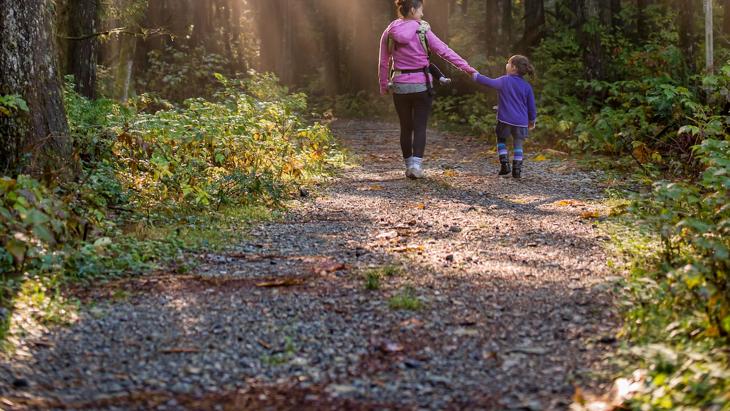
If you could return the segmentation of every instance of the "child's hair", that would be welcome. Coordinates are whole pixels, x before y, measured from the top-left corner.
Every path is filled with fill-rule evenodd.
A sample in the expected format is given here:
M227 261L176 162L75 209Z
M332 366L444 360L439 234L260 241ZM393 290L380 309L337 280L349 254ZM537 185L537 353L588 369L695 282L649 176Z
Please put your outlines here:
M516 67L520 76L528 75L533 76L535 75L535 70L528 58L522 55L514 55L509 59L509 63Z
M398 12L401 17L407 17L411 9L420 7L423 4L424 0L395 0L395 4L398 10Z

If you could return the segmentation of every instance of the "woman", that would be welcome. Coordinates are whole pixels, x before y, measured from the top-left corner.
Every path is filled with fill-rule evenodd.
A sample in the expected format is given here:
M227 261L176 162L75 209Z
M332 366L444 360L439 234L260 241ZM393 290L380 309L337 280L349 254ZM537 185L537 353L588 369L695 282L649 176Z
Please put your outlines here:
M432 91L432 77L429 73L429 53L424 46L470 76L477 71L452 50L422 23L423 11L423 0L395 0L400 18L392 22L382 35L380 47L379 77L381 94L385 95L392 91L396 110L400 119L401 133L401 146L406 165L406 177L414 179L424 178L422 163L425 150L427 124L433 100ZM425 31L425 43L419 36L419 30ZM392 67L393 77L389 78Z

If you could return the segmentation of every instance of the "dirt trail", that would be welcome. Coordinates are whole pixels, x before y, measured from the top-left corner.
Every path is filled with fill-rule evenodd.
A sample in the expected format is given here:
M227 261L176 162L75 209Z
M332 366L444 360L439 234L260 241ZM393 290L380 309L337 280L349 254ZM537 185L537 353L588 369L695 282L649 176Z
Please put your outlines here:
M283 221L261 224L253 229L249 240L227 255L207 256L193 272L183 277L148 277L124 283L132 295L124 301L108 301L84 310L76 324L41 335L29 336L15 356L0 363L0 408L157 409L567 409L575 386L592 387L605 383L603 357L612 352L618 319L613 312L601 236L591 217L601 210L595 176L556 161L531 161L529 150L522 181L497 177L490 144L482 140L430 132L425 164L428 179L413 182L404 178L395 124L360 121L339 121L332 126L340 141L360 158L361 166L350 168L328 186L296 203ZM365 288L368 274L375 289Z

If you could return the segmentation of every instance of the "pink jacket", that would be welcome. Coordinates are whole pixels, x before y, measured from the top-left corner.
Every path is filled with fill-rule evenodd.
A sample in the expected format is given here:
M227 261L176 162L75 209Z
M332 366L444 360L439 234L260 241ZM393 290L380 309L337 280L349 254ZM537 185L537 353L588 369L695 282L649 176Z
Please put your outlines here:
M399 19L392 22L384 32L380 42L379 79L381 94L386 94L389 74L389 64L392 56L395 69L407 70L427 67L429 63L428 56L419 39L417 32L420 25L418 21L410 19ZM431 51L449 62L460 70L470 75L478 71L473 68L461 57L451 49L430 30L427 37ZM403 83L426 83L424 73L410 73L400 75L393 79L394 82ZM389 36L393 39L395 46L391 56L388 44Z

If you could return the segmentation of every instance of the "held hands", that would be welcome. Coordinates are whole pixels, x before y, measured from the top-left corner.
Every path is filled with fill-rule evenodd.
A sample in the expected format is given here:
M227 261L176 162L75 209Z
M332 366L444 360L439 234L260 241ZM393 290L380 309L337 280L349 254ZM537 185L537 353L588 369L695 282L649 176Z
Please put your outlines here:
M536 127L536 121L535 123L534 121L529 123L529 130L534 130Z

